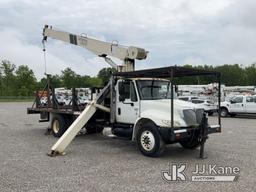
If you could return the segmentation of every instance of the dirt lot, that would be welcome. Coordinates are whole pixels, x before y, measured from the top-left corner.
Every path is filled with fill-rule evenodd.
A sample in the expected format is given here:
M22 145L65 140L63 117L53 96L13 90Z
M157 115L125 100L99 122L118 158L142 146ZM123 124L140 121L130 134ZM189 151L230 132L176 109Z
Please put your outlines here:
M11 191L256 191L255 185L256 181L255 166L256 168L256 126L256 119L248 117L227 118L223 119L223 132L220 134L211 135L206 145L207 159L201 160L197 158L199 150L186 150L182 148L177 144L168 146L162 157L158 158L150 158L142 156L134 143L123 139L116 139L108 137L104 135L84 135L76 137L66 151L68 155L52 158L45 155L57 139L50 135L45 136L44 133L48 123L38 123L39 115L26 115L26 107L30 106L30 103L0 103L0 192ZM217 164L220 166L236 166L240 167L240 172L238 181L234 182L193 182L189 181L179 182L167 182L162 179L162 170L168 170L169 163L182 163L187 163L187 177L191 177L191 171L194 170L196 164ZM213 116L210 121L217 120Z

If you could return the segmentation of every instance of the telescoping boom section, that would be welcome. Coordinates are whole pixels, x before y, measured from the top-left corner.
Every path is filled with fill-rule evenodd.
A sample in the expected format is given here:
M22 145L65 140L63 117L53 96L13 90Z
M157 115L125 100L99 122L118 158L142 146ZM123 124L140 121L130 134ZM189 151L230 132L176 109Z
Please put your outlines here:
M46 24L43 30L43 41L44 43L47 39L49 37L68 43L79 46L86 49L90 51L96 55L104 58L106 62L119 71L133 71L134 69L135 59L140 60L146 59L148 53L145 49L133 46L128 46L128 47L120 45L116 42L111 43L87 37L86 35L76 35L71 33L58 30L52 28L47 25ZM123 65L118 65L113 62L108 56L110 56L118 59L123 61Z

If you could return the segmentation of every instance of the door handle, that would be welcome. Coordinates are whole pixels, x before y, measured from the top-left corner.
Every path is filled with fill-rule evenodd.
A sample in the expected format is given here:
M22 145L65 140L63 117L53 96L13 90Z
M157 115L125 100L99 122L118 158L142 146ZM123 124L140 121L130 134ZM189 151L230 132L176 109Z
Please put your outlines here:
M132 102L123 102L123 104L131 104L129 105L134 106L134 103Z
M242 103L241 106L244 106Z
M121 115L121 108L118 108L118 115Z

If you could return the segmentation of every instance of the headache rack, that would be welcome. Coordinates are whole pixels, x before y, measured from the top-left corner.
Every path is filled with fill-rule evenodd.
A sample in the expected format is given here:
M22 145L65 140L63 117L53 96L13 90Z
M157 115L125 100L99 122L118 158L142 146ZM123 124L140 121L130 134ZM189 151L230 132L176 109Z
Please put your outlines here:
M47 122L50 120L49 115L49 113L56 113L65 114L76 115L80 115L85 108L87 104L85 103L81 103L81 102L78 98L78 93L77 88L72 88L70 97L67 103L66 104L58 102L56 90L52 85L51 83L51 79L50 75L47 75L47 81L44 87L44 89L35 91L35 99L31 107L27 108L27 114L40 114L40 118L39 122ZM97 92L98 94L102 88L96 87L90 87L90 96L89 100L92 101L96 96ZM42 98L46 98L47 102L42 104L41 100Z

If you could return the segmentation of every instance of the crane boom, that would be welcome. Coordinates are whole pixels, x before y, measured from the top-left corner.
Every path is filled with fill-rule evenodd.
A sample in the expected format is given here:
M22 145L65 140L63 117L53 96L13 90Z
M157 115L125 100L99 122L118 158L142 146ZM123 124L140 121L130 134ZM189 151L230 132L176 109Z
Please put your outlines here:
M145 49L132 46L125 47L125 46L118 45L117 43L111 43L98 40L81 35L77 35L62 31L56 30L51 27L47 26L46 24L43 30L43 42L47 40L47 37L49 37L60 40L64 42L65 42L76 45L86 49L99 56L105 58L105 61L111 65L112 67L115 65L113 61L108 57L106 56L111 56L119 59L123 61L124 62L122 66L116 66L120 72L121 71L133 71L134 69L134 65L135 59L140 60L146 59L148 53Z

